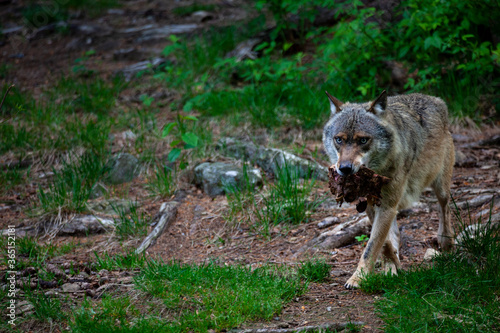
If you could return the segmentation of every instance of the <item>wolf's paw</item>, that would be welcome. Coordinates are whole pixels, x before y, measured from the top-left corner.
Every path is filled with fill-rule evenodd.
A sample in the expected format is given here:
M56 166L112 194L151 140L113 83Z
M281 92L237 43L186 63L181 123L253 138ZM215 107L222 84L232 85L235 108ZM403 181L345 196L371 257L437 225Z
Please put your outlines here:
M398 274L396 265L394 263L390 262L386 262L384 265L384 270L385 274L396 275Z
M439 237L438 235L438 242L440 246L440 248L444 251L450 251L453 249L454 245L453 239L450 237Z
M345 288L348 289L354 289L359 288L360 277L356 274L357 273L353 274L344 285Z

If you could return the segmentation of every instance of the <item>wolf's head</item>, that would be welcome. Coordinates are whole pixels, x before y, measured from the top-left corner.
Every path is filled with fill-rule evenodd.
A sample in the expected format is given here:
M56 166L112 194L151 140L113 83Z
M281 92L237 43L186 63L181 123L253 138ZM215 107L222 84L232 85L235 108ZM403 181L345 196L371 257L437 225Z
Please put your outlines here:
M338 173L342 175L349 175L357 172L362 164L376 171L383 167L385 163L385 159L391 147L392 139L391 133L383 120L386 112L387 102L387 95L384 90L379 97L372 102L362 103L343 103L333 96L326 92L329 100L332 116L325 126L323 134L323 143L327 153L331 161L336 167Z

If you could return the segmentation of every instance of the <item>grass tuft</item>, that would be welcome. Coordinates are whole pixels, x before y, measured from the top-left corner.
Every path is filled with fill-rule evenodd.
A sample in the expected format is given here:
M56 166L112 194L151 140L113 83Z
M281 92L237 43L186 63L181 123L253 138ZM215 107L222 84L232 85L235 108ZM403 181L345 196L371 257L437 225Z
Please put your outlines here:
M317 259L313 260L302 262L298 270L299 276L307 281L322 282L328 278L330 270L330 265L323 260Z
M87 209L86 204L90 197L94 186L103 176L108 170L103 156L91 152L81 156L75 163L64 162L61 171L54 170L53 182L48 185L48 189L43 189L40 184L38 194L39 203L40 207L44 213L55 214L62 212L82 212Z

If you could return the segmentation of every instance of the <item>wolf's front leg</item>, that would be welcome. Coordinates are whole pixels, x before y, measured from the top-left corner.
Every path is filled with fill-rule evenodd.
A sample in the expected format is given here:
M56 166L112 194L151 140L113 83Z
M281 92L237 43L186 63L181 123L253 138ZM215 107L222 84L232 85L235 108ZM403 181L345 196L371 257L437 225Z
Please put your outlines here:
M392 224L396 217L397 212L396 208L380 207L375 209L374 220L370 238L366 246L356 270L354 273L344 285L348 289L350 289L359 287L359 282L362 276L373 271L377 259L388 236Z

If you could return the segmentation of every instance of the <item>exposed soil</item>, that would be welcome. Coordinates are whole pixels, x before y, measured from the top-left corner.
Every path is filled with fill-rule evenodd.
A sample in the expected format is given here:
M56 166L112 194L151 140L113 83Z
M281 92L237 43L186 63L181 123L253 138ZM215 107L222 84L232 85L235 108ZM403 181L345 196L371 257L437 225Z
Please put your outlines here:
M280 316L268 323L247 323L247 327L294 327L332 322L361 321L366 323L362 332L382 331L383 322L374 314L374 302L378 296L344 289L343 285L353 272L364 247L359 242L339 249L330 249L316 253L312 252L297 256L297 251L322 231L316 225L327 216L337 216L343 222L359 215L354 205L345 204L339 209L325 182L318 185L318 191L328 198L311 217L309 224L273 228L270 241L243 223L227 222L227 199L221 196L211 199L190 183L182 183L175 199L181 202L177 218L174 223L147 252L147 256L160 257L166 261L175 259L184 262L202 263L208 260L216 260L222 263L258 266L267 263L294 265L313 255L325 258L333 269L327 282L311 284L307 293L288 305ZM175 1L134 1L126 1L119 11L108 11L96 18L77 16L72 22L77 26L87 25L95 27L94 32L85 33L71 30L67 34L39 32L38 37L14 45L15 34L5 36L0 44L0 62L13 66L1 83L15 83L17 87L37 94L61 76L70 73L75 60L91 49L97 52L86 65L106 77L129 65L159 55L167 42L163 38L140 43L137 35L120 33L123 29L153 24L161 25L194 23L200 25L193 33L200 33L209 26L232 24L248 19L248 4L242 1L209 1L219 6L212 18L202 22L191 16L179 17L172 13L172 8L178 5ZM479 145L478 141L499 133L498 126L475 130L453 127L456 149L462 153L454 171L452 193L457 202L469 201L481 194L491 194L495 196L492 214L500 212L500 147L496 145ZM399 220L402 238L402 263L404 268L422 261L427 248L437 247L438 212L435 196L430 191L423 193L420 203L411 210L401 213ZM52 241L59 244L74 241L81 243L74 252L47 262L64 267L70 263L83 267L93 258L93 251L120 252L123 246L136 247L142 240L135 239L119 245L109 234L77 237L58 237ZM31 184L15 189L0 198L0 230L12 225L19 227L41 222L26 216L26 209L36 198L37 184ZM145 179L140 177L132 183L116 187L114 191L122 197L136 197L144 210L153 217L163 202L150 200L142 188ZM4 29L19 25L19 9L23 1L0 1L0 20ZM130 59L114 60L114 51L135 47L138 55ZM489 213L491 199L470 209L472 218ZM89 271L87 295L92 295L99 286L96 275ZM320 141L307 141L307 146L321 146ZM169 111L166 107L161 117L169 118ZM73 297L81 299L85 293L73 293ZM2 156L0 162L8 160L10 156ZM119 272L111 272L110 277L119 276ZM457 219L453 218L454 224L458 229ZM462 218L469 214L462 211Z

